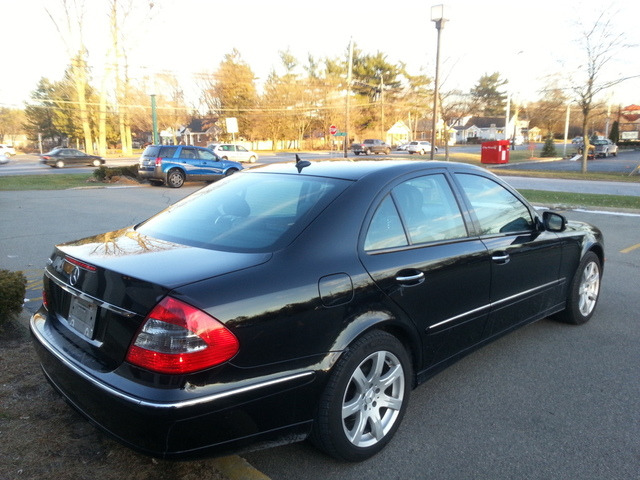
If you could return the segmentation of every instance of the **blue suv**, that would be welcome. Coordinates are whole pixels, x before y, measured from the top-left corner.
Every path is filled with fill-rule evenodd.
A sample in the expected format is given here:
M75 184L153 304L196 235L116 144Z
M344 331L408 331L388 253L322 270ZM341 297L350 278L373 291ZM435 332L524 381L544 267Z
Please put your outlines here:
M213 181L243 169L241 164L233 161L223 160L210 150L202 147L182 145L150 145L145 149L139 161L138 173L141 178L148 179L152 185L160 185L165 184L172 188L179 188L187 181Z

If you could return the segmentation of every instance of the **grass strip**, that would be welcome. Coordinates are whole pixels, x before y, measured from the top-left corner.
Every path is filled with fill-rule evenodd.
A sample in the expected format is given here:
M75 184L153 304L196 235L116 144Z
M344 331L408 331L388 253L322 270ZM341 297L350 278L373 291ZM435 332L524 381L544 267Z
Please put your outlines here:
M60 190L72 188L96 186L104 184L95 183L93 174L51 174L47 175L28 175L6 176L0 177L0 191L35 190Z
M531 203L568 207L597 207L611 209L631 209L640 210L640 197L636 196L613 195L580 193L558 192L535 190L519 189L518 191Z

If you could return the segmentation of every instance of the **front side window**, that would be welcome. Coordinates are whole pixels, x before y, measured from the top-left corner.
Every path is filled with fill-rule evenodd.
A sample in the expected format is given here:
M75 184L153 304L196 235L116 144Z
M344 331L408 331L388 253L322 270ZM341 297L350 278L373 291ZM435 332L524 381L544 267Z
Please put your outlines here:
M218 157L210 151L202 149L201 151L200 149L196 151L200 159L205 160L210 160L214 161L218 159Z
M534 230L534 222L528 208L514 195L500 184L488 178L470 174L457 174L458 179L474 210L481 229L481 235L522 232Z

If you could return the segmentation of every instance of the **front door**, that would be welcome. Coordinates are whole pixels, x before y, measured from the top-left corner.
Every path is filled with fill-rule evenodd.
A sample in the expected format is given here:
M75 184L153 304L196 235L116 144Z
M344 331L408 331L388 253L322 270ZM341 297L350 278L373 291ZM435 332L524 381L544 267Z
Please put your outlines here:
M559 268L561 261L561 241L555 233L545 231L538 227L531 212L513 193L498 183L487 177L469 174L457 174L456 176L471 205L477 221L481 240L486 246L491 258L492 279L491 296L492 309L490 314L488 334L495 335L539 316L559 302L562 292L559 277Z

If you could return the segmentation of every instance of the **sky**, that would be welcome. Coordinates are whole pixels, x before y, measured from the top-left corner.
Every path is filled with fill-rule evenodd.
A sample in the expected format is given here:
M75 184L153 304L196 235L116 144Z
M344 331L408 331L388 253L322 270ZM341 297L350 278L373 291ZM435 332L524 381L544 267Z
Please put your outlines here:
M118 0L122 4L132 1L140 14L128 34L130 74L134 79L158 72L175 72L186 92L196 92L194 74L215 71L225 55L236 48L254 72L260 84L272 70L281 68L279 52L287 50L304 64L310 54L317 58L345 56L351 39L366 54L382 52L390 63L405 62L411 74L435 75L437 32L430 18L432 5L443 4L447 21L441 33L441 89L469 91L482 75L496 72L509 81L507 88L514 99L524 102L537 100L550 75L556 75L563 81L578 77L576 66L585 54L579 42L585 25L593 25L601 12L611 17L614 32L623 34L626 43L632 45L610 62L605 75L612 78L639 76L607 91L599 100L615 105L640 104L640 2L636 0L534 0L452 0L448 1L386 0L329 0L325 2L295 0ZM3 73L0 79L0 107L22 108L42 77L59 80L70 60L61 35L46 10L60 22L63 0L0 0L3 14ZM106 47L110 38L106 5L108 0L85 0L84 42L88 46L90 63L96 74L104 63Z

